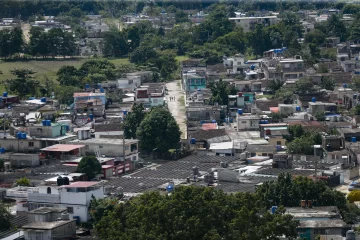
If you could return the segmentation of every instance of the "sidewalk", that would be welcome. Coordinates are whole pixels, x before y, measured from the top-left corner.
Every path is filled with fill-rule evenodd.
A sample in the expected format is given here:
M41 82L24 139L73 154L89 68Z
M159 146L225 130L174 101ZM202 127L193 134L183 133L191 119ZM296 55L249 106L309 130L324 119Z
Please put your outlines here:
M167 83L166 86L168 90L168 94L166 97L167 102L169 110L172 114L176 120L179 126L182 133L181 138L186 138L186 121L185 110L184 99L184 94L182 93L179 80L174 80L174 81ZM174 100L170 101L170 97L175 97L175 102Z

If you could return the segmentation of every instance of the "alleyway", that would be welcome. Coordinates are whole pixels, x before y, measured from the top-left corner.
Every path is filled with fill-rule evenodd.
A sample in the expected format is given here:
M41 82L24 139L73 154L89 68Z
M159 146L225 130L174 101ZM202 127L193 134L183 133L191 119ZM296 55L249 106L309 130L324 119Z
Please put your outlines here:
M184 96L183 92L181 90L180 81L178 80L174 80L174 81L167 83L166 86L168 90L167 100L168 104L169 111L170 111L176 120L179 126L182 133L181 137L186 139L186 118L185 113ZM174 100L170 101L170 97L175 97L175 102Z

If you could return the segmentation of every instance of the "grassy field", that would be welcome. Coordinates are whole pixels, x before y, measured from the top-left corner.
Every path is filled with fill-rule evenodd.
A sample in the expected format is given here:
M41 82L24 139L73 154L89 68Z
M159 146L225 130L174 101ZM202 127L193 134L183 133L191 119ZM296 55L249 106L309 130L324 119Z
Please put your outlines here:
M189 59L189 57L187 56L177 56L175 57L178 62L182 62L181 61Z
M69 65L73 66L77 68L81 66L85 62L91 59L85 58L80 58L76 59L73 59L55 59L41 60L43 59L35 60L11 61L0 61L0 71L4 74L0 74L0 81L3 80L8 79L13 77L9 71L15 68L30 68L37 72L34 76L42 80L45 74L48 78L55 80L56 78L56 73L61 67L65 65ZM128 58L120 58L118 59L109 59L109 61L113 63L117 66L129 63Z

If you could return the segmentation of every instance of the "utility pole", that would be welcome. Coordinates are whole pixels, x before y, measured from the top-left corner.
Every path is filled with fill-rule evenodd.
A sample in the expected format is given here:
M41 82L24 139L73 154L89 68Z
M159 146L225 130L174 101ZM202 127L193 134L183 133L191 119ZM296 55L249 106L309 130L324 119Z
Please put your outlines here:
M124 165L125 163L125 141L124 130L123 133L123 137L122 135L123 145L123 151Z

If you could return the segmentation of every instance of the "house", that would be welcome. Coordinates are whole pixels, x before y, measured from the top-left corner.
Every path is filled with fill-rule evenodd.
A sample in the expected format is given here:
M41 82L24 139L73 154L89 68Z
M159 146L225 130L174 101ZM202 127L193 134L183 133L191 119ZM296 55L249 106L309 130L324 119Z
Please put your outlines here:
M85 145L69 144L56 144L39 150L41 151L40 158L44 159L49 158L62 159L62 160L70 158L74 156L78 156L80 152L80 149L85 147Z
M189 133L189 139L194 139L195 143L192 143L192 148L196 148L196 149L200 148L204 148L209 149L209 148L212 143L227 142L231 140L224 129L216 129L202 130L202 129L197 131Z
M259 109L264 112L266 111L270 111L270 108L274 107L278 107L279 103L280 102L276 99L268 99L264 98L262 99L258 99L255 101L255 105L257 109Z
M263 120L265 123L262 123L258 124L258 126L260 130L260 137L264 137L267 135L271 135L272 132L277 131L284 131L288 130L288 124L286 123L269 123L271 124L266 123L266 122L268 120Z
M188 72L183 74L182 85L184 91L189 92L193 92L199 90L197 89L202 89L206 88L206 84L207 84L205 76L201 76L196 73L192 72Z
M104 197L104 190L102 184L99 182L84 182L80 181L71 183L67 177L63 178L59 177L56 184L48 183L43 184L36 187L16 187L7 190L7 197L9 198L16 199L17 203L17 212L23 212L23 214L27 214L27 212L37 209L40 207L47 207L66 208L71 219L76 219L80 222L87 222L90 217L88 210L90 202L93 197L100 199Z
M227 70L227 73L230 74L244 74L245 68L246 70L249 66L245 63L246 61L243 55L239 54L236 55L232 57L224 57L223 59L223 63Z
M247 92L251 90L251 81L235 81L234 84L235 85L235 89L241 92Z
M303 77L305 73L304 64L304 63L303 59L299 56L295 56L295 58L282 59L279 61L281 69L282 69L283 73L283 79L298 79Z
M63 136L65 136L67 130L66 125L57 123L52 123L44 121L43 122L42 124L32 124L34 125L28 127L28 131L30 136L36 138L55 138Z
M242 92L238 92L238 94L236 95L229 95L228 98L228 107L229 117L236 117L237 113L237 111L239 108L243 108L245 105L245 99Z
M321 234L325 235L338 235L345 236L346 231L350 229L351 227L345 223L342 219L327 219L323 220L313 220L301 221L299 227L298 225L297 230L299 235L302 239L311 240L315 240L317 236Z
M287 49L274 49L264 52L265 59L261 62L260 67L263 71L266 79L281 79L285 80L292 79L298 79L304 76L305 74L304 62L301 56L295 56L292 58L283 58L282 54Z
M142 82L141 81L141 77L139 76L133 76L135 77L127 78L121 78L117 79L117 87L121 89L133 91L135 88L140 87Z
M277 16L261 16L257 17L233 17L228 19L233 22L238 26L242 27L242 28L244 32L248 32L254 30L257 24L261 24L266 27L276 24L278 21L278 20Z
M343 61L340 63L342 68L344 72L351 72L356 71L354 70L358 68L358 63L357 65L355 61L347 60L349 61Z
M237 114L237 131L246 130L258 130L259 128L259 122L261 118L260 116L254 115L243 115L241 111L241 114Z
M271 131L270 129L267 131L265 131L265 138L269 143L269 145L276 146L285 146L286 144L286 140L283 136L289 134L287 129L285 130L279 130Z
M16 153L12 153L9 157L10 162L12 167L24 168L25 167L35 167L40 165L39 155L37 154L32 154Z
M196 25L201 23L205 21L205 20L208 15L209 14L206 14L202 11L200 11L194 15L190 15L189 18L192 23L196 24Z
M309 102L309 105L308 112L313 115L320 112L320 113L323 112L327 111L331 112L335 112L337 107L335 103L327 103L319 101L315 101L317 102Z
M134 161L138 160L138 140L134 139L122 139L100 138L92 138L88 139L77 140L71 141L71 145L72 144L76 146L80 146L80 153L83 157L87 154L93 154L98 147L101 155L104 155L108 157L112 157L124 159L124 149L125 151L125 160Z
M20 100L18 96L14 95L8 95L8 93L7 92L3 92L2 96L0 96L0 108L4 108L12 104L16 104L20 103Z
M103 115L104 109L105 109L106 97L103 88L102 89L101 87L100 92L82 92L74 93L74 109L77 110L89 110L95 113L96 111L96 115Z
M123 128L122 124L118 123L110 123L106 124L95 124L94 126L95 134L95 138L122 138L123 134Z
M252 144L248 144L246 148L246 151L249 152L250 156L253 157L258 157L256 156L265 157L269 157L265 159L263 159L261 160L265 160L272 159L275 152L276 152L276 148L272 145L264 145ZM250 163L256 162L261 159L259 159L252 159L251 158ZM248 161L249 163L249 160Z
M126 76L127 78L132 79L140 79L140 82L143 83L147 82L151 82L153 78L153 72L151 71L136 71L138 72L127 73Z
M190 121L196 121L200 124L200 121L210 121L215 120L216 122L220 122L220 117L222 110L223 109L219 106L190 106L186 107L186 112L187 120Z

